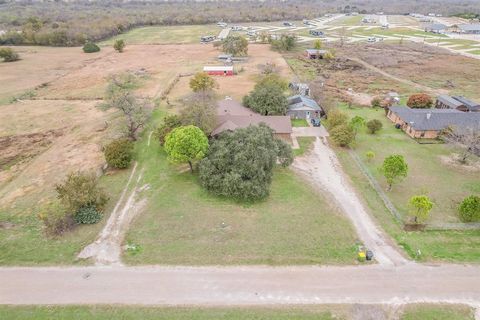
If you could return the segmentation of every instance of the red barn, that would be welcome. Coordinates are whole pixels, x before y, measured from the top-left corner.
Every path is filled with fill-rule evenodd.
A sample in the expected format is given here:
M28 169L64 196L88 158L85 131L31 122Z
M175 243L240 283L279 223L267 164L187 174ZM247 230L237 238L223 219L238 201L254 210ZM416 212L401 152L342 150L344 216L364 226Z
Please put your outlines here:
M233 66L205 66L202 70L210 75L225 76L232 76L234 75Z

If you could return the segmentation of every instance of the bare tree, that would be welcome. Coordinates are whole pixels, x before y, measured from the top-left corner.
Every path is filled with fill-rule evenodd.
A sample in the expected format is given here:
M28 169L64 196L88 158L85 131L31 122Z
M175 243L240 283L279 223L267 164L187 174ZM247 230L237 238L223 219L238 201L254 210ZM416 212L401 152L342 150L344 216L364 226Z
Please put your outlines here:
M129 138L136 141L139 130L145 126L149 119L151 112L150 102L144 99L139 99L134 96L131 91L135 86L131 77L124 74L120 75L112 76L107 91L106 100L109 107L113 107L121 111L125 117L127 134Z
M461 150L459 162L463 164L467 163L468 159L471 155L480 156L480 126L476 127L470 127L460 128L456 127L447 129L443 136L444 141L453 146Z

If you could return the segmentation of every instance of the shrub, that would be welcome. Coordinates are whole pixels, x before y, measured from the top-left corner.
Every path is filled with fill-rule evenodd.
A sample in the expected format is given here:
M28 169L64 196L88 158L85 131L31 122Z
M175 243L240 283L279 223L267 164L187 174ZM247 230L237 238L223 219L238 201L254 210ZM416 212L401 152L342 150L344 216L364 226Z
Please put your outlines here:
M120 39L119 39L114 42L113 48L120 53L123 52L124 49L126 45L124 40Z
M11 62L16 61L20 59L18 53L16 53L13 49L9 48L0 48L0 58L3 58L4 62Z
M73 222L72 215L68 213L66 209L57 202L48 204L45 208L44 207L38 215L38 217L44 226L45 233L51 236L56 236L60 235L69 230L73 227L74 223Z
M458 209L461 221L466 222L480 222L480 196L470 195L462 201Z
M345 124L340 125L334 127L334 128L330 130L330 136L335 143L340 146L344 147L349 145L353 142L355 137L355 133L352 127Z
M340 110L336 109L332 109L328 114L327 120L327 124L328 128L332 129L337 126L342 125L346 125L347 123L348 117L345 113Z
M98 52L100 51L100 47L96 45L97 44L91 42L87 42L83 47L83 51L86 53L91 53Z
M371 119L373 120L369 120L366 124L368 131L370 134L374 134L380 130L381 128L382 130L383 125L381 121L377 119Z
M104 151L104 155L108 165L111 167L120 169L127 168L130 164L133 158L133 144L130 140L126 139L118 139L111 142L105 147Z
M407 106L411 107L412 108L431 108L433 104L433 100L432 99L429 95L424 93L419 93L421 94L414 94L410 96L407 102Z
M377 97L376 97L372 99L371 103L371 107L374 108L380 108L381 106L381 99Z
M368 161L371 162L375 157L375 153L372 151L367 151L365 155Z
M167 134L175 128L180 127L182 124L181 119L176 115L167 115L163 120L163 122L161 126L156 129L155 134L160 143L160 145L164 145Z
M80 208L74 215L74 219L77 224L94 224L100 221L103 215L99 212L97 210L94 206L87 206Z
M91 206L95 207L97 211L102 212L108 199L105 193L98 186L96 177L92 174L78 172L69 174L64 182L55 186L55 188L58 194L57 196L63 206L69 214L74 214L81 209L79 208Z

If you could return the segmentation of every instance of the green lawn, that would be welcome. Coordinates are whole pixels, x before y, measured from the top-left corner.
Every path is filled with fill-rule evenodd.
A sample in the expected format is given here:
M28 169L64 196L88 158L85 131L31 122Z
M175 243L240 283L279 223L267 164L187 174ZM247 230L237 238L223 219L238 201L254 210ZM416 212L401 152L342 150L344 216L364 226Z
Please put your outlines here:
M291 119L292 128L293 127L307 127L309 126L307 120L303 119Z
M124 260L129 264L180 264L195 265L218 264L353 264L355 257L355 232L347 219L320 194L315 192L312 188L288 169L276 169L270 195L266 200L254 203L240 203L211 195L200 186L197 177L184 169L169 163L163 150L155 141L149 148L144 140L138 144L139 154L139 165L145 168L144 180L150 187L146 194L148 202L146 209L138 217L131 227L127 237L127 242L142 247L136 254L125 253ZM158 111L154 121L159 122Z
M215 25L186 25L182 26L156 26L137 28L131 30L123 34L111 38L105 41L101 42L101 45L112 45L116 39L124 39L128 47L128 44L175 44L196 43L200 43L200 37L206 35L218 35L221 29Z
M11 320L88 320L92 319L99 320L121 319L126 320L159 320L163 319L174 320L188 320L192 319L199 320L234 320L253 319L260 320L267 319L288 320L292 319L303 320L342 320L357 319L355 308L349 305L316 305L314 306L299 306L263 307L225 308L161 307L97 306L0 306L0 318ZM474 320L472 309L466 306L456 305L409 305L404 308L403 313L400 317L401 320Z
M385 118L383 110L362 109L358 108L345 110L352 117L357 114L368 120L376 118L383 122L385 128L375 135L370 135L364 132L359 133L355 150L385 190L386 186L384 179L378 169L385 157L393 153L403 154L409 165L409 173L407 178L401 183L394 185L393 189L388 195L397 208L406 215L408 198L416 194L428 194L435 204L431 214L431 222L457 222L456 209L457 202L467 195L480 192L480 179L476 176L467 171L461 171L443 164L440 157L451 154L446 146L441 144L429 145L420 145L403 133L394 128L392 123ZM382 226L407 252L413 258L425 261L437 261L480 262L480 231L442 231L404 232L401 224L395 221L391 214L387 211L379 197L359 170L348 153L345 149L337 148L337 153L344 168L358 191L362 195L371 211ZM370 163L366 161L365 152L372 150L376 155L375 160ZM420 250L421 256L416 258L417 250Z
M38 198L24 197L16 204L15 208L5 209L0 209L0 221L14 223L14 228L0 229L0 265L40 265L71 264L75 263L76 256L82 248L94 241L99 232L106 222L108 215L104 217L100 223L93 225L83 225L78 227L62 236L56 238L48 237L43 233L43 226L37 217L39 211ZM101 178L100 184L110 197L105 213L110 213L125 184L129 174L128 170L118 172L114 175L106 175ZM41 197L53 197L53 194L42 194Z
M453 305L408 305L405 309L401 319L404 320L473 320L474 318L473 310L469 307L465 306Z

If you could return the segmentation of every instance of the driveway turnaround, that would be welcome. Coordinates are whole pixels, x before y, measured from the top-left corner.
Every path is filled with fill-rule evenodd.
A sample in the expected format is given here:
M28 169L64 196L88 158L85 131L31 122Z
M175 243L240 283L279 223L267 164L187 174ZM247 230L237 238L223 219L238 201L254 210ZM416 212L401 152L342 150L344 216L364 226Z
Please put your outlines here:
M119 304L142 305L195 305L202 306L300 304L322 304L351 303L372 304L434 303L460 303L478 307L480 303L480 266L445 265L433 266L424 266L417 264L409 264L398 267L377 265L341 267L335 266L317 267L313 266L283 267L252 266L226 267L123 267L119 266L101 267L0 268L0 304L24 305L55 304Z

